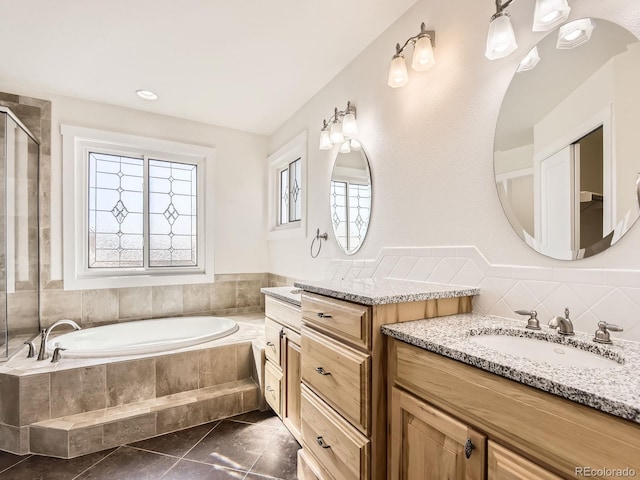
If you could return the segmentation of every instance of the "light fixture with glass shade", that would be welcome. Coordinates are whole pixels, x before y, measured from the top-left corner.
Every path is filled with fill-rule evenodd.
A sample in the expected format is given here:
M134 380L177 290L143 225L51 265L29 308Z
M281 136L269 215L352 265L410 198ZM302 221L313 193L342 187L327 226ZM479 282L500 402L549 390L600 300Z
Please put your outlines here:
M566 21L571 10L568 4L568 0L536 0L534 11L534 17L532 31L548 31L552 29Z
M517 73L520 73L532 70L536 67L540 60L540 57L538 51L537 46L534 46L520 63L517 69Z
M327 120L323 120L323 126L320 133L319 149L324 150L329 150L336 144L341 144L342 149L346 143L350 149L349 140L358 134L358 127L356 121L356 109L349 101L345 110L340 110L334 107L334 114Z
M416 71L422 72L431 69L435 64L435 58L433 49L435 45L435 31L427 31L424 21L421 25L421 31L416 35L407 39L404 45L396 44L396 52L392 59L389 71L388 81L388 85L393 88L404 87L408 82L408 73L405 58L403 53L405 49L409 44L413 45L414 49L411 66Z
M506 10L513 0L508 0L503 3L499 0L496 0L496 13L491 17L487 39L485 55L488 59L493 60L506 57L517 49L517 44L509 13Z
M559 49L572 49L588 41L591 37L594 27L594 25L590 18L584 18L582 19L576 20L561 26L558 32L558 38L556 46Z

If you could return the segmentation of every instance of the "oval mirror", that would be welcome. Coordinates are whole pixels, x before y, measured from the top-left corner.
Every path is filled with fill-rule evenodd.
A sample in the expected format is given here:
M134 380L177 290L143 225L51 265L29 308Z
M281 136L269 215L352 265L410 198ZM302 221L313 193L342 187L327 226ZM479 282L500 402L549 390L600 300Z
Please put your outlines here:
M334 235L339 246L346 254L351 255L358 251L365 239L369 225L372 203L372 187L369 163L365 151L360 142L350 139L342 146L335 160L332 172L330 188L330 196L331 218Z
M505 213L516 232L528 245L540 253L557 259L574 260L597 254L617 242L638 218L638 176L640 168L640 44L635 35L618 25L601 19L590 18L568 23L549 33L536 47L537 55L533 53L518 68L505 95L497 123L494 150L494 168L498 193Z

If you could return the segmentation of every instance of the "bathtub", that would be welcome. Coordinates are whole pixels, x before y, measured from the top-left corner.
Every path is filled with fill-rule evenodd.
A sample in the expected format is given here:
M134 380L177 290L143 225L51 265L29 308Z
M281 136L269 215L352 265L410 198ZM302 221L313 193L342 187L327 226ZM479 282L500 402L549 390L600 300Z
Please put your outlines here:
M84 329L61 335L48 341L47 350L50 354L58 346L66 349L63 353L63 357L68 358L111 357L161 352L187 347L210 341L233 334L239 329L238 324L233 320L225 317L203 316L194 316L190 317L178 317L136 321L107 325Z

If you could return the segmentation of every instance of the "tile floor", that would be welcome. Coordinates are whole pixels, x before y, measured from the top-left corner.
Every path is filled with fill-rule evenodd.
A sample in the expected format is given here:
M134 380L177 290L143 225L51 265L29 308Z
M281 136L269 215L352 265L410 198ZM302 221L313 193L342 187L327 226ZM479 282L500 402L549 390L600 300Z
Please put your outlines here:
M21 457L0 451L0 480L202 480L262 480L277 479L292 480L296 478L296 454L300 446L273 412L255 412L249 413L123 446L113 449L68 460L64 460L32 455Z

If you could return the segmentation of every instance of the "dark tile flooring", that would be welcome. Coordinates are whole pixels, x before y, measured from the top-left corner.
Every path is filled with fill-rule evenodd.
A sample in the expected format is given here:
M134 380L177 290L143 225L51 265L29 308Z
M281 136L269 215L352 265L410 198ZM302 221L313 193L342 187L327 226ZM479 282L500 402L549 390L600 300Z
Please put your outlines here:
M228 419L203 425L123 446L113 449L68 460L64 460L34 455L20 457L0 451L0 480L153 480L157 479L170 480L246 480L296 479L296 454L300 446L272 411L262 412L255 411Z

